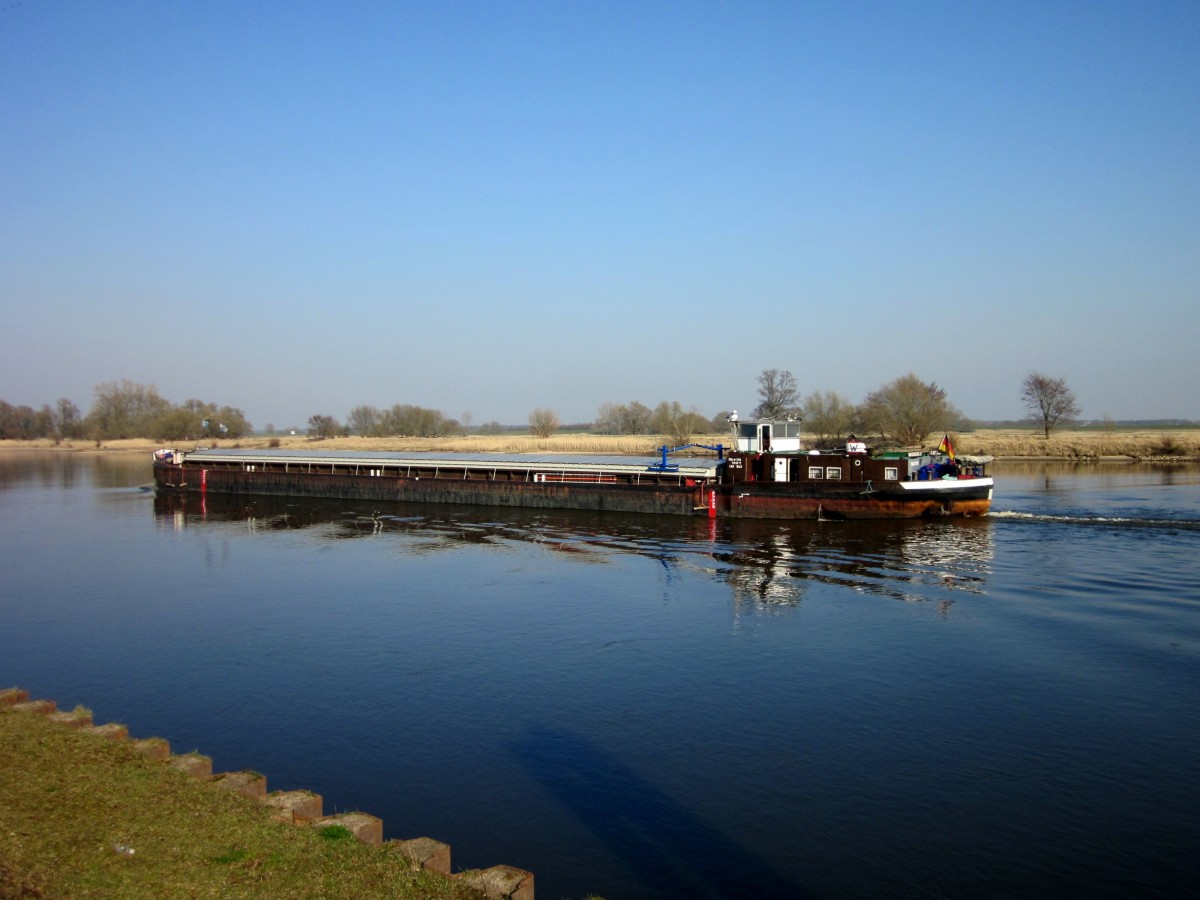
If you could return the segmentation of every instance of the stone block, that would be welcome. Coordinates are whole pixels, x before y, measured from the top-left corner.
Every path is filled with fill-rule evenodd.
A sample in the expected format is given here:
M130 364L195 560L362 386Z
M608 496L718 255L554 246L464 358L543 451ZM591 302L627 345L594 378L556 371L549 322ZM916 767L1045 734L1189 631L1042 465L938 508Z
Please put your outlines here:
M419 837L414 839L387 841L386 847L407 857L414 867L445 875L451 875L451 846L428 837Z
M468 870L453 876L481 892L489 900L534 900L534 877L532 873L513 867L502 865L480 870Z
M28 701L28 691L14 687L10 688L0 689L0 707L5 707L12 706Z
M168 762L168 765L195 777L205 780L212 779L212 758L195 752L173 756Z
M256 772L247 770L239 772L222 773L213 777L212 783L217 786L256 800L261 800L266 797L267 780L265 776Z
M281 820L298 824L308 823L321 818L323 814L323 801L322 796L302 789L293 791L273 791L265 797L263 802L277 811Z
M52 700L35 700L15 703L10 708L17 711L34 713L36 714L47 715L56 711L56 702Z
M80 732L92 734L113 740L122 741L128 740L128 730L126 726L118 723L107 723L102 725L93 725L82 727Z
M167 760L171 757L169 741L162 738L153 737L131 741L131 746L138 752L155 760Z
M317 827L341 826L347 828L355 838L361 842L370 846L382 846L383 823L381 819L365 813L356 812L321 817L312 824Z
M93 725L93 717L91 712L81 707L69 711L58 711L49 714L48 719L70 728L85 728Z

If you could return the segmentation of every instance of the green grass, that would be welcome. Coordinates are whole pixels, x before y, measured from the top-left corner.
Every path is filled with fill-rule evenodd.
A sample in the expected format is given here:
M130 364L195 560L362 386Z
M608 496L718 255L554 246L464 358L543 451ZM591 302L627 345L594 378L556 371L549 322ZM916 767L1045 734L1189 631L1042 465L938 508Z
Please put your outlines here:
M178 897L463 898L480 896L457 881L412 869L402 854L363 845L338 826L320 829L276 822L266 807L232 792L216 789L159 761L149 760L124 743L75 731L31 713L0 709L0 898L173 898Z

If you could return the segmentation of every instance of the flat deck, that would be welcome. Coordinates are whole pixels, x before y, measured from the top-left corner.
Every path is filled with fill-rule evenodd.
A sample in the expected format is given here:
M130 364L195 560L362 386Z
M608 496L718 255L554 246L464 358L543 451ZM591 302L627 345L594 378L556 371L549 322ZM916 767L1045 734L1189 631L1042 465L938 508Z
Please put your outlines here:
M280 466L303 465L342 467L355 466L370 468L428 468L433 467L485 469L513 471L583 473L594 474L643 474L656 471L655 467L661 464L661 456L600 456L581 454L444 453L419 451L339 451L210 449L191 451L176 451L176 460L182 454L185 464ZM714 479L721 462L713 458L669 457L668 463L678 467L669 473L700 480Z

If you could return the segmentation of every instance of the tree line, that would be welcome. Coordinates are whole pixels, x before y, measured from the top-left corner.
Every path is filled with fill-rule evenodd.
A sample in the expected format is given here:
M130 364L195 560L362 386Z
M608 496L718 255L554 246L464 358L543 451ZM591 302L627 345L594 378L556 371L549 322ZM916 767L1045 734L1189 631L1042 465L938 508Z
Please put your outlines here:
M787 370L765 369L758 376L760 402L753 412L757 418L796 419L802 421L806 432L814 435L818 445L827 446L843 441L852 434L905 446L920 445L934 431L960 429L967 422L961 412L951 404L945 391L934 383L924 382L914 374L907 374L871 392L858 405L834 391L813 391L802 398L795 377Z
M912 372L869 392L858 405L834 391L814 391L801 398L796 378L788 370L764 369L757 378L760 403L753 412L759 418L802 420L806 432L815 435L817 444L829 446L839 442L849 435L873 436L880 441L905 446L918 446L937 431L966 430L971 423L949 400L946 391L933 382L925 382ZM1053 428L1078 416L1079 408L1074 395L1065 380L1035 372L1024 376L1021 387L1021 400L1029 414L1028 418L1039 423L1048 439Z
M355 435L366 437L439 437L465 434L470 431L470 412L464 412L460 419L448 417L439 410L411 404L396 404L389 408L383 409L368 405L361 405L352 409L343 423L334 416L326 414L315 414L308 419L308 435L320 439ZM479 434L499 434L507 429L497 421L489 421L473 429Z
M508 429L495 420L470 429L470 413L463 413L461 420L447 417L438 410L407 404L398 404L386 409L369 406L358 406L351 410L344 423L332 415L320 414L311 416L308 421L309 435L320 438L356 435L367 437L436 437L469 433L498 434ZM595 422L582 426L593 433L623 435L656 434L685 444L692 435L725 429L725 413L710 419L694 408L685 410L678 401L663 401L651 408L635 400L627 404L601 403ZM527 421L529 432L537 437L547 437L561 428L560 416L552 409L541 407L530 411Z
M94 400L87 414L83 416L77 405L66 398L59 399L53 407L47 404L37 410L25 405L15 406L0 399L0 439L107 440L148 437L158 440L193 440L210 437L242 437L253 430L241 410L229 406L193 399L175 405L161 396L155 387L124 380L101 383L94 388Z
M120 379L95 386L93 405L85 415L66 397L37 409L0 402L0 439L83 439L106 440L141 437L167 441L223 437L240 438L253 430L240 409L194 399L172 405L154 387ZM909 373L871 392L857 405L835 391L814 391L802 397L795 376L787 370L765 369L757 376L759 402L753 413L758 418L800 420L819 445L831 446L853 433L904 446L918 446L936 431L963 430L971 425L939 386ZM453 420L439 411L410 404L396 404L386 410L363 404L352 409L344 424L331 415L315 414L308 421L309 436L324 438L353 434L368 437L436 437L470 432L470 413ZM728 413L724 411L708 418L694 407L685 410L678 401L662 401L652 408L635 400L625 404L602 402L589 429L593 433L623 435L655 434L679 444L688 443L694 435L725 431ZM1064 379L1033 372L1023 378L1020 397L1032 421L1039 423L1048 439L1053 429L1079 415L1076 398ZM556 412L544 406L529 412L528 427L535 436L546 437L562 427ZM493 420L474 429L481 434L498 434L507 429Z
M695 408L685 410L678 401L662 401L652 409L635 400L627 404L604 403L600 405L592 430L597 433L625 435L646 434L658 434L680 443L686 443L693 435L721 431L727 428L724 411L711 418L705 416Z
M852 434L875 437L878 441L906 446L918 446L936 431L966 430L971 422L950 402L945 390L910 373L881 386L856 404L834 391L814 391L801 398L797 380L789 370L764 369L757 378L760 401L753 413L758 418L800 420L819 445L832 446ZM632 435L654 434L678 444L689 443L694 435L723 432L727 427L729 413L724 410L709 418L694 407L685 410L678 401L662 401L652 408L634 400L626 404L603 402L587 430L597 434ZM363 405L353 409L344 425L328 414L310 417L309 434L318 437L355 434L373 437L400 436L434 437L468 432L470 415L464 412L461 421L445 417L441 411L400 403L386 410ZM1023 381L1021 398L1033 421L1040 422L1048 438L1053 428L1079 414L1078 405L1065 380L1031 372ZM545 438L561 427L555 411L542 407L528 413L529 432ZM500 433L504 428L496 421L480 426L479 433Z

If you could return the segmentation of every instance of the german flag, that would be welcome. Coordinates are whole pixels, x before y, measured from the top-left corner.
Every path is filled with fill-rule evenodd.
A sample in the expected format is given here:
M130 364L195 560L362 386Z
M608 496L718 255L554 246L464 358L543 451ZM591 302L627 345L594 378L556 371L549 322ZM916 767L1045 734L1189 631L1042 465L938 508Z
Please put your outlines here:
M955 457L953 446L947 434L946 433L937 448L938 452L943 453L952 461Z

